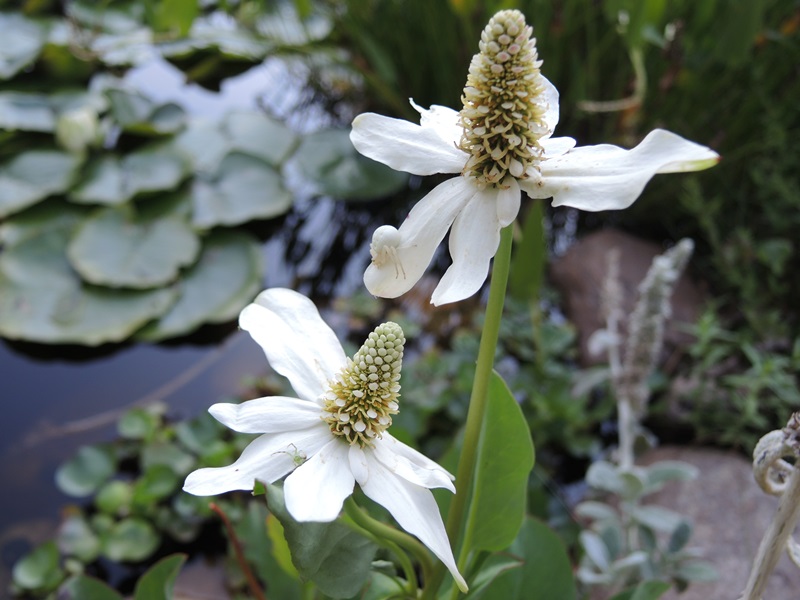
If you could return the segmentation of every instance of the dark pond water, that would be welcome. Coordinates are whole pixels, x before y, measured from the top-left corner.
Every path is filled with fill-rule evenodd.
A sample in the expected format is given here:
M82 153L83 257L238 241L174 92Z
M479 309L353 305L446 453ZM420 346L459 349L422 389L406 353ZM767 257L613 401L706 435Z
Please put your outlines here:
M201 331L201 335L161 345L131 344L94 349L0 342L0 401L4 410L0 425L0 574L1 588L12 564L31 544L51 537L59 521L59 507L74 500L61 495L53 482L54 469L83 444L114 438L116 418L128 407L155 401L164 402L175 417L190 417L243 390L243 379L264 372L267 364L259 347L233 323ZM299 181L295 208L281 220L262 224L265 231L256 231L264 240L264 287L288 286L310 295L326 298L348 295L361 287L360 277L369 259L368 237L378 217L370 207L349 206L305 193ZM215 118L232 109L268 105L276 116L285 117L292 126L306 131L328 125L328 116L310 105L300 119L289 113L299 101L300 89L296 76L282 62L268 62L224 83L219 94L184 84L180 73L162 61L131 72L127 78L157 101L177 100L192 114Z

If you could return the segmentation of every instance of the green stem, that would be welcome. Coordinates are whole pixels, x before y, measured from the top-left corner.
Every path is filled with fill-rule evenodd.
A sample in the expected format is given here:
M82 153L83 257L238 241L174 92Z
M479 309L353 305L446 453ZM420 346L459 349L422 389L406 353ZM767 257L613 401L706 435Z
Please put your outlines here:
M351 496L344 502L344 510L347 516L360 528L364 530L379 544L384 546L396 555L406 576L410 588L409 593L415 597L419 586L416 574L407 553L410 552L420 562L425 582L430 581L433 565L427 550L417 539L369 516L355 501Z
M486 410L489 383L493 368L509 273L513 234L511 225L501 230L501 240L494 259L488 300L465 428L464 440L456 473L457 492L451 503L446 526L448 535L455 549L462 543L461 559L465 559L469 554L469 548L465 542L471 533L466 531L464 536L459 536L468 502L471 498L478 444ZM425 591L438 588L444 574L444 564L437 563L431 585L425 585ZM459 561L459 568L463 574L464 561Z

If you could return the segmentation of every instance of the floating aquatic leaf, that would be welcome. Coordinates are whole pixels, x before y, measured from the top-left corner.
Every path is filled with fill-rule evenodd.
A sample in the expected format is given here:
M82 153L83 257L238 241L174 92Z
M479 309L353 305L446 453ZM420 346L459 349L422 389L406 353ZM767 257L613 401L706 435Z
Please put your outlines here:
M68 495L78 497L86 496L97 491L113 474L116 466L115 461L110 452L103 448L96 446L82 446L71 459L59 467L55 475L56 484L61 491Z
M107 93L111 106L111 112L114 118L124 131L130 132L142 135L163 135L175 133L185 126L186 118L184 110L176 104L170 103L159 105L138 92L121 89L109 89Z
M236 225L255 219L276 217L288 211L292 204L292 195L284 188L280 173L261 159L235 152L228 155L222 160L216 173L212 176L197 175L193 183L193 224L201 228L208 228L218 225Z
M189 122L188 126L173 139L173 143L176 148L190 158L195 173L199 172L214 173L218 168L220 163L230 149L230 142L228 138L220 129L217 123L209 120L201 119L194 119Z
M48 99L45 95L10 91L0 93L0 128L8 130L18 130L42 132L53 132L55 125L55 117Z
M286 126L262 113L254 112L233 112L226 116L224 127L231 142L232 149L260 158L271 165L276 167L283 163L297 144L298 136Z
M146 559L155 551L160 542L160 538L154 527L147 521L141 518L133 517L121 521L113 525L102 538L103 546L103 554L113 561L138 561Z
M31 150L17 156L0 166L0 219L31 205L49 196L65 191L71 184L81 163L80 157L64 152L52 150Z
M72 265L86 282L98 285L146 289L168 284L176 278L181 268L194 262L200 249L200 242L186 221L174 216L134 214L128 207L101 209L82 223L77 229L68 247L68 256Z
M397 192L405 186L408 176L362 156L356 152L349 138L349 130L328 130L314 133L305 137L294 155L293 160L303 174L315 184L319 193L343 200L368 200L381 198Z
M0 61L0 79L11 79L21 70L35 61L41 51L47 36L47 28L43 23L32 20L18 13L0 13Z
M66 256L66 246L75 223L68 218L60 225L41 225L38 231L34 231L0 253L0 289L4 290L0 297L0 336L43 343L73 343L91 345L122 341L147 322L165 312L176 298L173 289L146 290L114 290L85 285L70 266Z
M189 333L204 323L220 323L234 319L245 305L252 300L261 287L263 273L260 247L256 240L244 232L220 230L213 232L203 240L203 248L198 262L186 271L178 284L179 298L166 314L137 333L137 338L149 341L157 341Z
M121 204L138 194L175 189L188 173L188 165L186 159L176 150L166 145L158 145L133 152L122 158L111 155L102 156L90 165L82 182L71 191L70 199L79 203L93 203L111 205Z

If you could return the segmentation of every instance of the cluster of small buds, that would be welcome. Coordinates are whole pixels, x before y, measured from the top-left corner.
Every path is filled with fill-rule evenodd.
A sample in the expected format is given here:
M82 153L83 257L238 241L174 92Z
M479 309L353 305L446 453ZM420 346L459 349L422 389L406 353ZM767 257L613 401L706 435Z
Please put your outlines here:
M405 338L401 327L392 321L380 325L371 333L360 349L330 384L330 388L324 399L324 410L326 414L323 418L334 434L362 447L371 445L392 423L391 415L397 414L403 353Z
M523 14L516 10L503 10L494 16L481 34L480 52L473 57L462 99L463 107L459 116L459 124L465 129L458 147L471 155L462 174L473 176L479 186L501 185L508 174L515 178L523 178L528 168L539 160L543 151L538 141L547 131L543 118L548 107L544 97L544 84L531 27L526 24Z

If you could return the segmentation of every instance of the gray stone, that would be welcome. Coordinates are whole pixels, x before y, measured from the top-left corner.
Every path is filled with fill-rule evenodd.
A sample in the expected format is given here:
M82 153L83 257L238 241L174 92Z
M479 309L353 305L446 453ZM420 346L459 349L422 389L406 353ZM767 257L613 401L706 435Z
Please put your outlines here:
M763 493L754 480L750 461L740 455L713 449L682 447L663 447L649 452L636 463L644 465L664 460L678 460L692 464L701 471L698 479L686 482L672 482L659 492L647 497L647 502L670 508L691 519L695 529L688 546L701 549L704 558L714 565L720 576L716 582L692 584L682 595L671 590L662 600L736 600L744 588L760 541L775 513L779 499ZM763 600L797 600L800 596L800 571L785 554L770 578Z
M586 343L593 332L605 327L601 296L608 263L608 254L614 247L620 250L620 277L623 296L623 314L630 314L638 296L638 286L646 274L654 257L663 252L666 248L615 229L603 229L583 237L562 256L554 261L550 270L550 278L562 294L565 313L578 330L580 346L580 359L584 367L607 362L607 356L591 356ZM684 272L677 285L672 300L672 318L668 321L665 332L665 357L676 348L685 346L693 338L684 329L685 325L696 322L705 303L705 295Z

